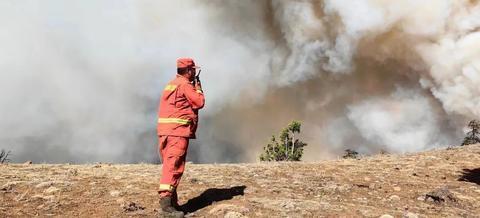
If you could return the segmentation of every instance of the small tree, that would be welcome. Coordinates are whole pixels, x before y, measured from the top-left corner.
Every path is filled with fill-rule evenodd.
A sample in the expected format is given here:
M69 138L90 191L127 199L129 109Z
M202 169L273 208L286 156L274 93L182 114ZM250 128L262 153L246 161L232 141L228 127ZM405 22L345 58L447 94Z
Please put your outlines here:
M292 121L288 126L281 131L278 137L279 141L275 136L272 136L270 142L263 148L264 152L260 156L260 161L300 161L303 154L303 149L307 144L299 140L296 136L297 133L300 133L301 127L301 122L297 121Z
M480 143L480 122L477 120L473 120L469 122L468 127L472 130L470 131L469 131L463 141L462 146L467 145L473 144Z
M0 164L7 163L5 162L11 161L8 158L9 154L11 153L10 151L6 152L6 151L2 149L0 152Z

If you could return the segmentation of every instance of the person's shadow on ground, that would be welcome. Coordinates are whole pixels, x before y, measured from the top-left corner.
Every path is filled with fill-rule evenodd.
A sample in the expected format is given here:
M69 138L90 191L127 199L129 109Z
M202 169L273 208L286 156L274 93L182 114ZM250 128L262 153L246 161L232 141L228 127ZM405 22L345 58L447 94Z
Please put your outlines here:
M468 182L475 183L478 185L480 185L480 168L475 168L477 169L463 169L462 176L457 180L460 181L464 181Z
M184 204L179 207L185 213L191 213L208 206L215 202L232 199L234 196L243 195L246 188L246 186L237 186L229 188L212 188L208 189L198 196L194 198L189 200Z

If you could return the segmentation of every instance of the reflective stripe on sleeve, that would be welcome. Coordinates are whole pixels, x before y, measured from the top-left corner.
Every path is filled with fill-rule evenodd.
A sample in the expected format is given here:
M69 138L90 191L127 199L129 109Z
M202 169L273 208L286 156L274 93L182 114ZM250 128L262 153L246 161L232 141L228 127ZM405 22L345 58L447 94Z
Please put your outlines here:
M173 123L178 124L182 124L187 125L185 124L190 124L190 120L177 118L159 118L158 121L158 123L170 124Z

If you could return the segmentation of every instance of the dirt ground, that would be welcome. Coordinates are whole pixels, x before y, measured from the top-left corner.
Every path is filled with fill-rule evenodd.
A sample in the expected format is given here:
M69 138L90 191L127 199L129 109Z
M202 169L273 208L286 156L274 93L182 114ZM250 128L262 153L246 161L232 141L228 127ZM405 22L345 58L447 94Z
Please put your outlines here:
M354 159L343 159L310 163L302 162L296 163L213 164L187 164L187 169L179 189L180 200L187 217L340 217L480 217L480 144L404 155L379 155ZM155 217L158 204L156 191L161 166L146 164L123 165L111 164L72 165L66 164L57 165L41 164L0 164L0 217L30 217L34 216L75 217Z

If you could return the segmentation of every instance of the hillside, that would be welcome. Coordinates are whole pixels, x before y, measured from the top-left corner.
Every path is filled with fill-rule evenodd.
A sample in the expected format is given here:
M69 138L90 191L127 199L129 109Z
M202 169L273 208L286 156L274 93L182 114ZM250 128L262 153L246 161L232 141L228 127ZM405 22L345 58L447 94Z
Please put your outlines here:
M186 217L329 217L341 215L349 217L379 217L386 214L396 217L432 217L445 216L480 217L480 144L468 146L429 151L421 153L402 155L378 155L360 159L336 160L307 163L204 164L188 164L186 173L179 188L180 199L185 210L190 212ZM56 216L61 217L154 217L157 204L156 190L160 166L147 164L122 165L112 164L73 165L65 164L57 165L39 164L0 164L0 217Z

